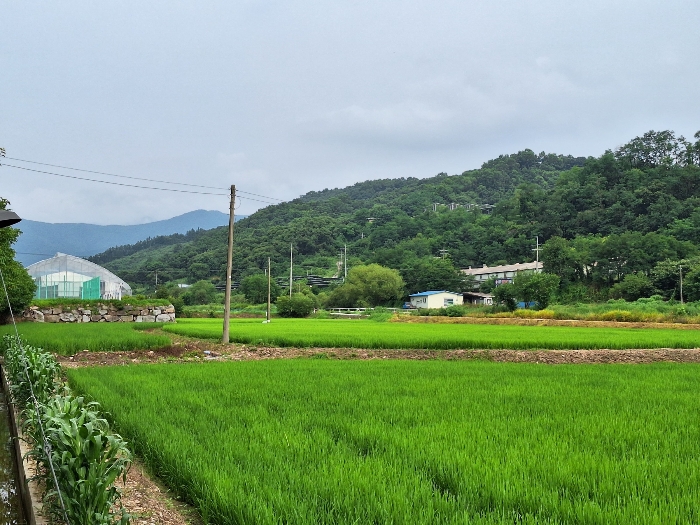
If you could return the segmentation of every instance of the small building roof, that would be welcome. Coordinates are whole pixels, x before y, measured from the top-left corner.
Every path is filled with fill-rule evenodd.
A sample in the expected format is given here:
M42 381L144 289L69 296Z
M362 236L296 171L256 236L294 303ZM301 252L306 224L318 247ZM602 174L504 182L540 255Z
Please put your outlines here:
M460 293L452 292L444 290L440 291L427 291L409 295L409 297L413 297L426 296L445 293L453 295L462 296L462 294Z
M488 293L474 292L464 292L464 294L462 295L469 296L485 298L492 298L493 296L494 295Z
M485 265L483 267L475 268L470 268L472 267L460 270L467 275L479 275L506 272L514 272L530 270L536 270L541 269L543 263L533 262L527 263L518 263L507 265L502 265L490 267Z

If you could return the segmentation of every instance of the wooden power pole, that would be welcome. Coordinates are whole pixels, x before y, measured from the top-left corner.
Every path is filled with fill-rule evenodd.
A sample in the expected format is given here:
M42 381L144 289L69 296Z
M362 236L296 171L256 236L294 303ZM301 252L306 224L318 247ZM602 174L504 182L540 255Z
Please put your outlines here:
M271 260L272 259L268 258L267 285L268 285L267 294L267 301L266 320L268 324L270 322L271 308Z
M230 311L231 292L232 280L232 263L235 214L235 200L236 192L235 185L231 185L229 226L228 235L227 273L226 278L225 301L222 343L229 343Z

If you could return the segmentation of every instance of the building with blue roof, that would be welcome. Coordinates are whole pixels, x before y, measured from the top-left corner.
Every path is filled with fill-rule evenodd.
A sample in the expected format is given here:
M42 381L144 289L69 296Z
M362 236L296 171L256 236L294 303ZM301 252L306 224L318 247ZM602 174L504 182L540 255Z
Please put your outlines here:
M411 307L416 308L442 308L455 305L463 305L463 295L459 293L444 290L440 291L427 291L409 295Z

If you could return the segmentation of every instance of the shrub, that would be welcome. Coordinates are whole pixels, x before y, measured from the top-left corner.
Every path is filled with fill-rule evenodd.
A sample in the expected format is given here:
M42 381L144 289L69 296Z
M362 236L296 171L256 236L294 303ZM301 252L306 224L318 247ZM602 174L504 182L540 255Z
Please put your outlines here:
M306 317L314 310L314 303L313 299L301 293L294 293L291 297L287 296L281 296L277 298L276 306L278 315L282 317Z

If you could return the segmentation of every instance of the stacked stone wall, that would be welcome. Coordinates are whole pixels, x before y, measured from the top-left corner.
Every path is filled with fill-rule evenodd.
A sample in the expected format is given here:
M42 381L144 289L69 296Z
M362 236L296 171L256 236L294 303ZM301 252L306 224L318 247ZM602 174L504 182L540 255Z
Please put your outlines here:
M120 310L111 304L98 304L93 307L87 308L53 307L43 308L32 306L25 311L23 316L25 320L37 322L75 322L79 323L84 322L175 322L175 310L172 304L160 306L143 307L126 305Z

